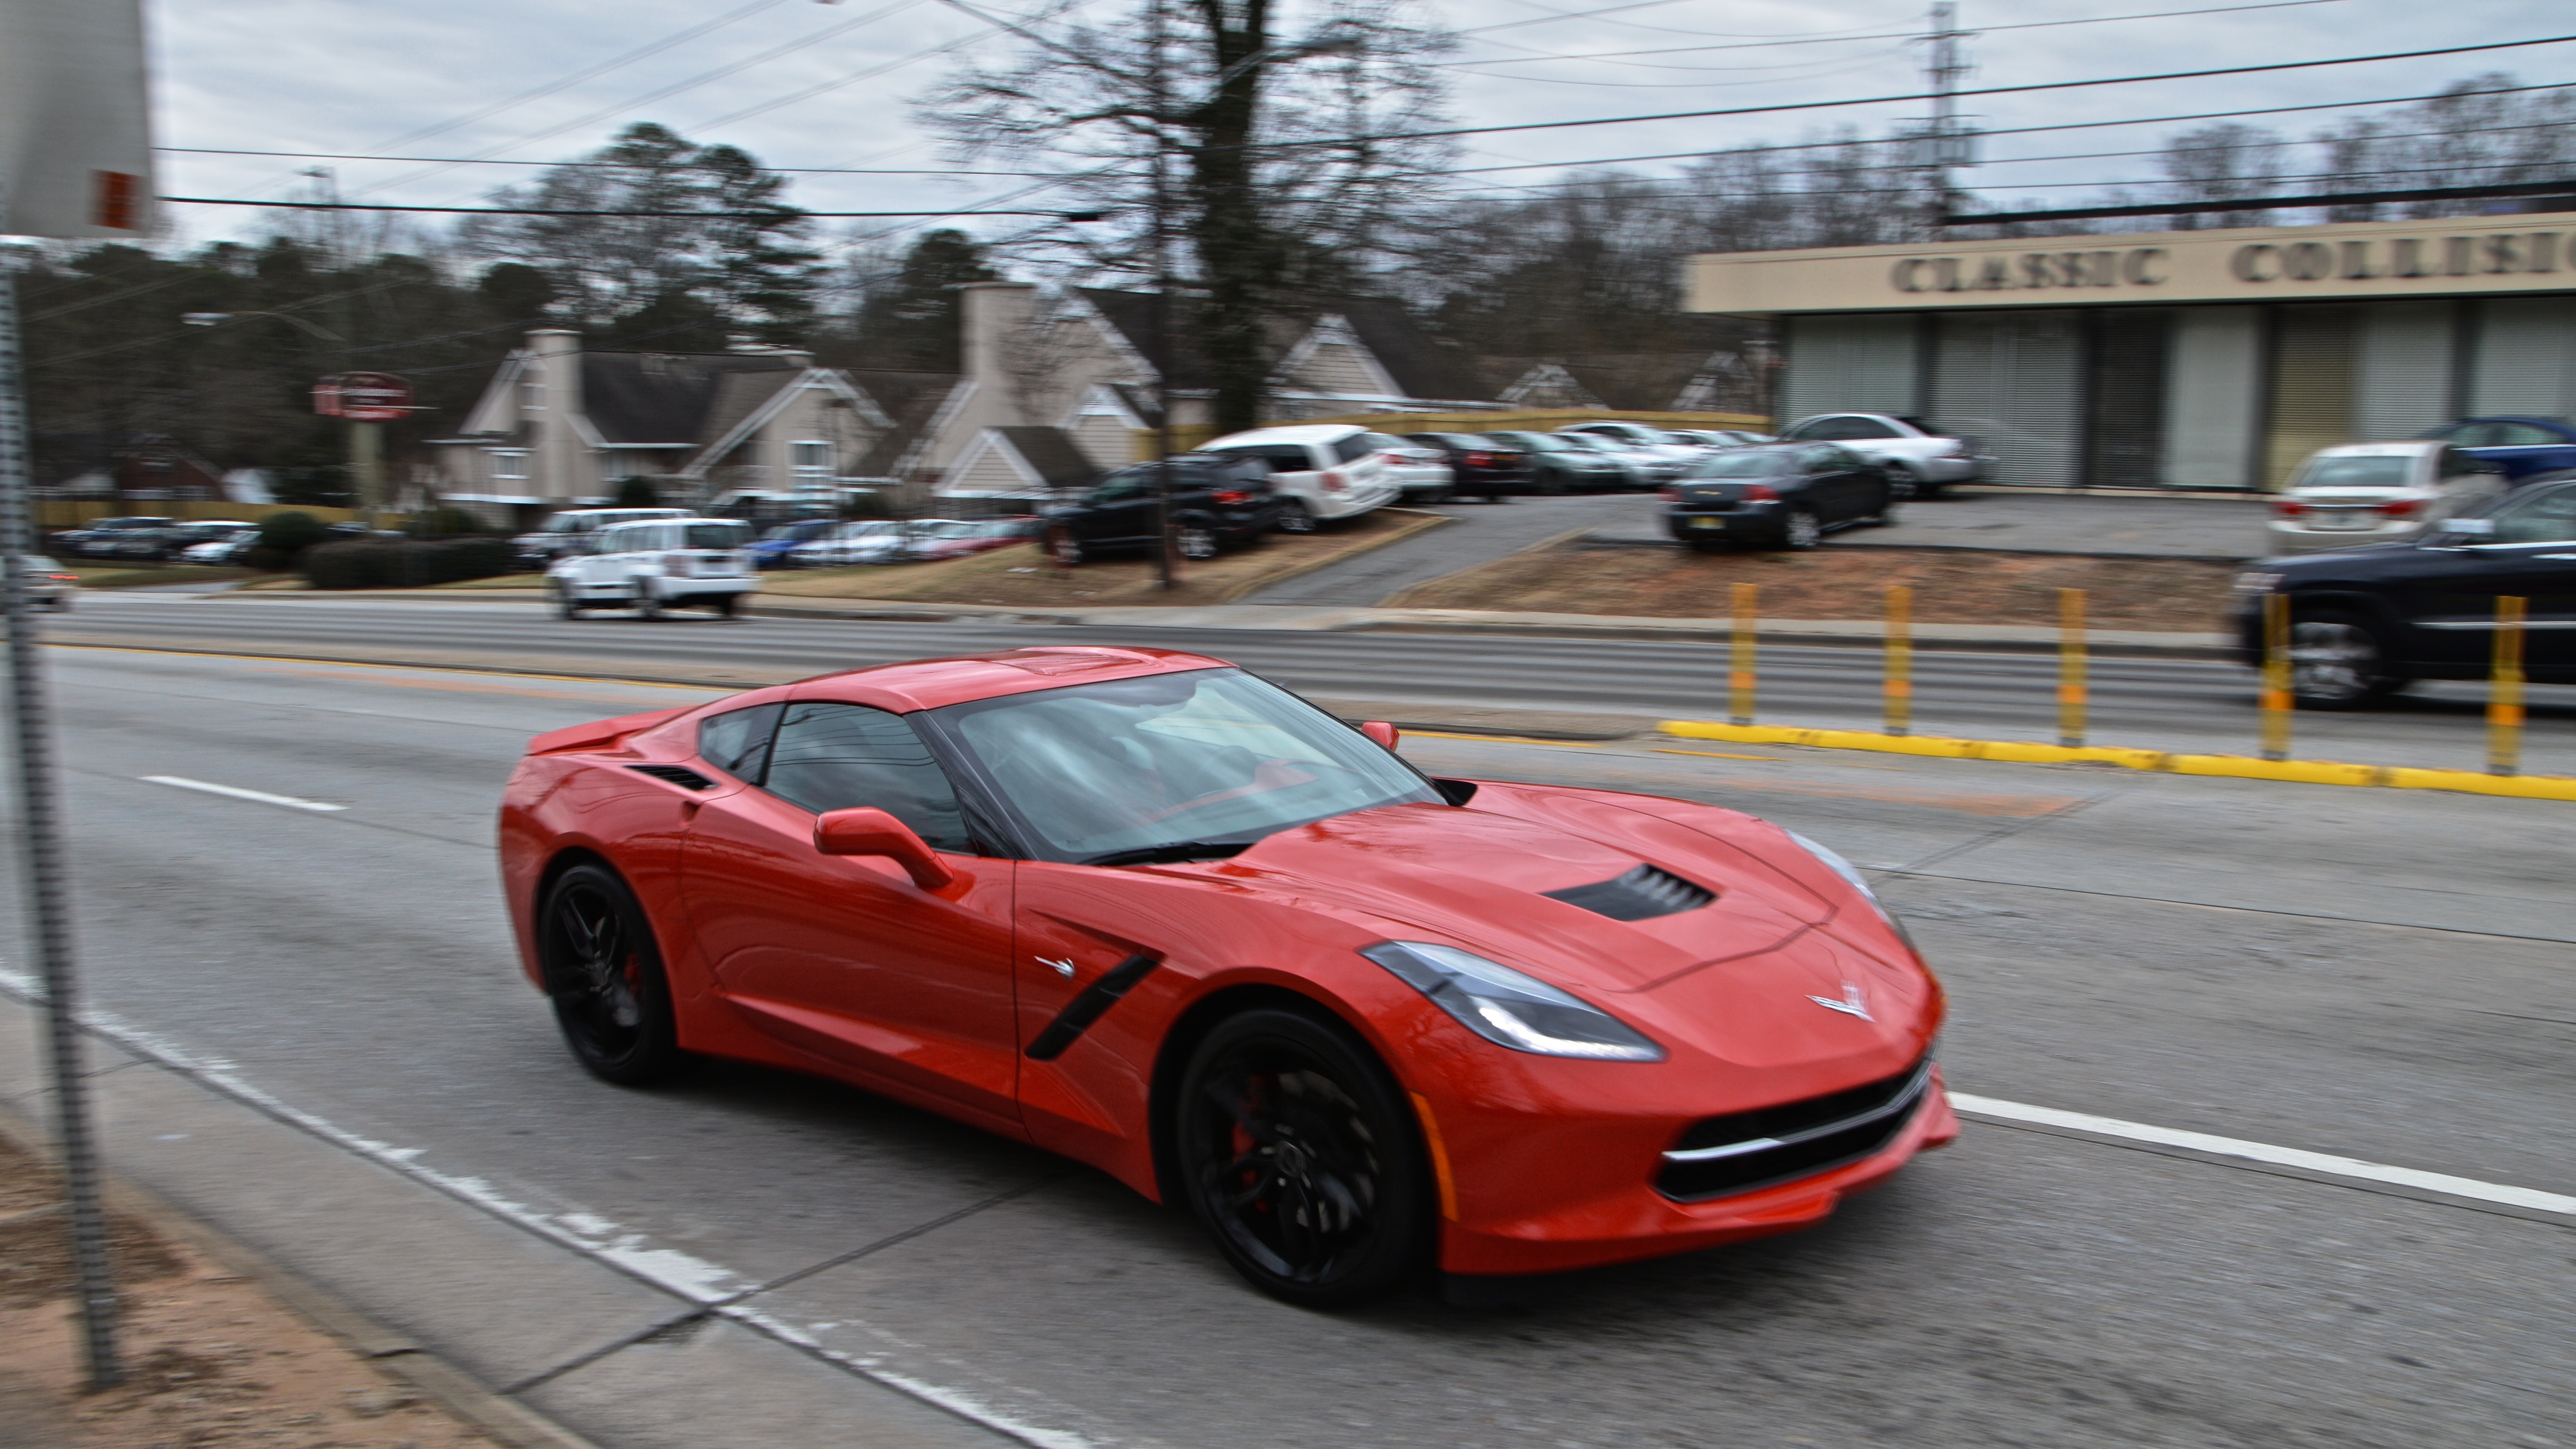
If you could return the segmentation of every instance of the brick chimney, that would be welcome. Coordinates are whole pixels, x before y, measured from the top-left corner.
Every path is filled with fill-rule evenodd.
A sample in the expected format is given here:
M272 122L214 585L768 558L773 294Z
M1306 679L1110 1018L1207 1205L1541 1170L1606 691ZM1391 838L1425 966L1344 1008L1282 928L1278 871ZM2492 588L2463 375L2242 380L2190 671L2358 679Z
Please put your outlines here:
M959 286L962 366L965 377L982 391L1002 393L1011 381L1006 365L1009 352L1033 318L1037 288L1030 283L998 282L967 283Z

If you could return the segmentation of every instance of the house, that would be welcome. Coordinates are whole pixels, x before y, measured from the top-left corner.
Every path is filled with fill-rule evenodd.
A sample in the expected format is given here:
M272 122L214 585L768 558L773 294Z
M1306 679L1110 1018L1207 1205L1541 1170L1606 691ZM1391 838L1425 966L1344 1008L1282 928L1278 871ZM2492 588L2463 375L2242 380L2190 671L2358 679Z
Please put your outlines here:
M46 491L49 496L74 499L112 499L120 503L180 501L210 502L241 501L228 491L226 475L215 465L189 452L169 438L146 434L111 450L108 467L81 473Z
M432 439L441 498L508 526L523 525L542 512L611 501L625 478L649 478L666 499L705 508L726 495L749 492L795 495L835 506L852 491L881 486L900 473L902 427L897 418L841 371L815 367L807 354L783 349L714 354L588 351L577 331L540 328L504 362L454 437ZM925 388L887 387L903 407L919 413L919 392L933 393L932 412L953 386L933 377Z

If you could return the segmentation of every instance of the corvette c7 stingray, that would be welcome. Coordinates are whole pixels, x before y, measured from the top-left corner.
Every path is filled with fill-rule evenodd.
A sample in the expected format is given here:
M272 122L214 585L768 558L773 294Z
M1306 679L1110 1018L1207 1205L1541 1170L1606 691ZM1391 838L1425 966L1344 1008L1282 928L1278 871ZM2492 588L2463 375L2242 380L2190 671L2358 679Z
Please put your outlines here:
M1152 649L1041 648L865 669L538 736L510 782L501 811L503 876L525 963L584 1067L613 1083L645 1084L703 1052L833 1077L1098 1166L1154 1200L1187 1204L1234 1267L1269 1294L1316 1307L1363 1302L1422 1272L1519 1275L1648 1257L1800 1228L1958 1132L1930 1055L1944 999L1902 930L1842 858L1777 826L1724 809L1640 794L1426 777L1397 755L1391 727L1351 727L1287 692L1211 658Z

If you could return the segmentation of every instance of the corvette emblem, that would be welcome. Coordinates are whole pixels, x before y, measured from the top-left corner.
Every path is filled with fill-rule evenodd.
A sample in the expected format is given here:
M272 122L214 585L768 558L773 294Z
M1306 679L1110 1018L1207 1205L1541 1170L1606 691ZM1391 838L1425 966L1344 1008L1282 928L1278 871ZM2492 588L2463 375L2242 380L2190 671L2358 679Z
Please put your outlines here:
M1810 995L1807 999L1822 1007L1867 1021L1875 1021L1860 988L1856 983L1848 981L1844 983L1845 996L1839 999Z
M1053 969L1061 976L1069 978L1075 974L1075 964L1069 959L1061 959L1037 958L1038 962Z

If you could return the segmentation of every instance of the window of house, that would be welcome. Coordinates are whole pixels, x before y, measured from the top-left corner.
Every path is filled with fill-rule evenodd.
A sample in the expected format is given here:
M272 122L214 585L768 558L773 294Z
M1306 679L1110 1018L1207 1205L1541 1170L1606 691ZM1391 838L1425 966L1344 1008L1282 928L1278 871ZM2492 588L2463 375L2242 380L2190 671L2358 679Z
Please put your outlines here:
M519 385L519 403L522 410L535 410L545 408L545 385L539 378L528 376L521 379Z
M795 441L791 446L791 460L794 476L801 484L818 485L827 483L835 476L836 466L833 444L827 441L809 441Z
M528 454L525 450L497 450L490 450L492 476L497 480L525 480L529 475L527 470Z

